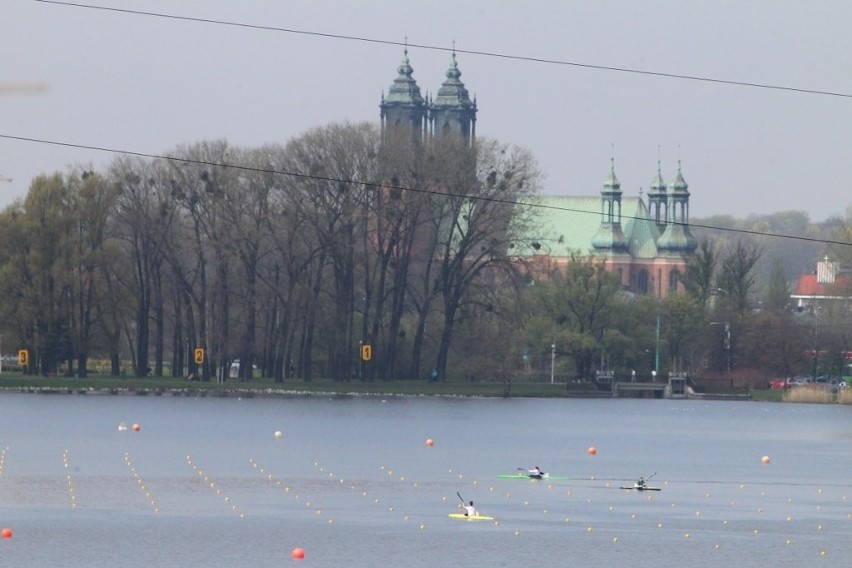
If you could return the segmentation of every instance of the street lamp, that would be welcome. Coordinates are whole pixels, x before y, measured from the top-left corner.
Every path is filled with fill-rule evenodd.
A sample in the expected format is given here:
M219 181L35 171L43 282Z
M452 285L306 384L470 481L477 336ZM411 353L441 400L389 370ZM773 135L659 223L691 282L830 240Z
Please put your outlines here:
M726 321L724 322L710 322L710 326L717 325L723 325L725 333L724 347L726 351L727 365L727 370L730 374L731 368L731 336L730 323Z
M819 339L818 318L818 314L822 307L815 305L813 310L814 318L814 358L813 379L815 382L818 375Z
M660 316L658 313L656 320L656 328L655 347L654 370L653 377L655 383L656 376L660 370Z
M555 370L555 352L556 346L554 341L551 346L551 380L551 384L554 384Z

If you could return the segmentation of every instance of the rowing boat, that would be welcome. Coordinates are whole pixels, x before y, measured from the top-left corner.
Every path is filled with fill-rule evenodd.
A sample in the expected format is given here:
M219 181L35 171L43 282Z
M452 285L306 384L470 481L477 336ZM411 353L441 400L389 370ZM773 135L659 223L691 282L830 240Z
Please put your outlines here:
M661 488L649 487L626 486L622 486L621 489L625 490L648 491L661 491Z
M538 480L542 479L551 480L571 480L575 478L556 476L552 476L546 473L542 477L526 474L522 474L505 474L497 475L497 478L504 479L527 479Z
M463 513L450 513L449 516L450 518L470 520L470 521L485 520L494 520L494 517L490 516L482 515L478 515L470 516Z

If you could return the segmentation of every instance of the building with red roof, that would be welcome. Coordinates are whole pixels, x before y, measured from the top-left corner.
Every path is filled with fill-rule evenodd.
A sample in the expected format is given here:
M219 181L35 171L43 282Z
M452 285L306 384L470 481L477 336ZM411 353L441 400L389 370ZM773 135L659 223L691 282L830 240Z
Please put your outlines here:
M840 269L839 263L832 262L827 255L822 261L818 262L816 271L801 276L797 282L791 297L795 302L795 307L800 310L812 310L815 306L829 302L836 304L852 305L852 271Z

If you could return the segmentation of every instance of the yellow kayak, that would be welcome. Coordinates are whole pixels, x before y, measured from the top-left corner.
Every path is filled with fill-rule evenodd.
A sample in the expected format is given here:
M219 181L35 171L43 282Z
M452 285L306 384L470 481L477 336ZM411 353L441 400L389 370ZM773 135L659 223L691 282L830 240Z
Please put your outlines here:
M471 521L478 520L494 520L494 517L490 516L481 515L469 516L463 513L450 513L449 516L451 518L471 520Z

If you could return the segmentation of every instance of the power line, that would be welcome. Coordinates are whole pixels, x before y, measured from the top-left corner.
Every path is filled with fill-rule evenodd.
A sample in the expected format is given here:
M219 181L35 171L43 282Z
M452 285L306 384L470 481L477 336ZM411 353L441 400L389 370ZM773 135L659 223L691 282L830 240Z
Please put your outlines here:
M587 69L710 83L799 93L804 94L852 98L852 94L839 92L744 81L740 81L629 68L585 63L546 58L476 50L470 50L387 40L358 36L313 31L198 17L93 5L55 0L35 0L41 3L46 4L103 11L200 23L293 34L385 45L413 47L428 50L459 53L510 60Z
M378 189L383 188L419 193L458 197L480 201L570 212L583 214L600 215L600 211L594 211L537 203L533 201L524 201L457 194L451 192L419 189L361 180L351 180L265 168L187 158L129 150L34 138L0 133L0 139L12 140L86 150L151 159L160 159L172 162L188 163L205 166L226 168L305 179L338 183L350 183ZM852 246L852 243L811 237L780 234L744 229L717 227L703 224L674 222L673 224L724 232L781 238L842 246ZM642 221L648 220L642 217L624 215L624 218Z

